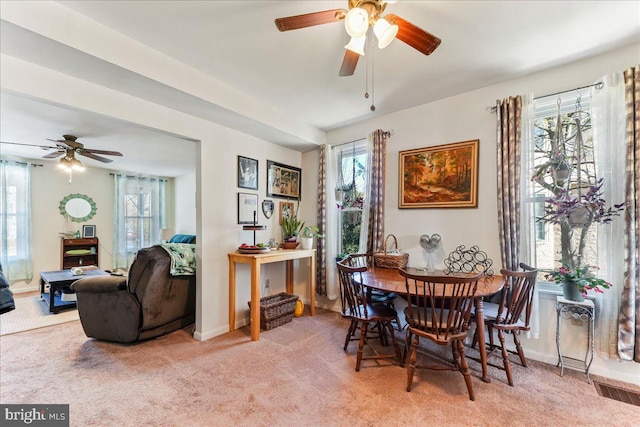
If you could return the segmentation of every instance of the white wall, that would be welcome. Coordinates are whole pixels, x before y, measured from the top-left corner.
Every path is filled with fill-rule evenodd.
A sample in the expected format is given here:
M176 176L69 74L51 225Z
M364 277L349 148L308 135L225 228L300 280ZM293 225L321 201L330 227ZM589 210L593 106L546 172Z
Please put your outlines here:
M496 166L496 116L486 109L496 104L496 100L533 92L534 96L541 96L594 83L605 74L622 71L628 67L640 64L640 45L636 44L607 54L470 92L341 128L328 133L327 143L337 144L365 137L376 129L395 130L387 148L387 170L385 212L385 231L396 235L400 248L417 250L419 235L437 232L442 236L446 254L460 245L478 245L492 259L497 270L502 267L498 236ZM462 141L480 139L480 153L478 207L474 209L398 209L398 151ZM541 298L542 330L540 340L525 340L529 357L556 364L555 329L555 295ZM640 384L640 364L615 362L596 357L590 372ZM569 354L582 352L586 343L578 337L584 337L582 326L570 326L562 334L569 339L566 350ZM303 165L317 164L318 151L312 151L303 156ZM320 305L332 306L336 303L319 298ZM305 214L310 216L314 208L305 206ZM317 181L317 173L314 179L308 172L305 177Z
M174 197L175 197L173 226L166 224L173 230L173 234L196 234L196 189L195 182L196 178L195 167L195 158L194 161L194 172L182 176L174 178Z

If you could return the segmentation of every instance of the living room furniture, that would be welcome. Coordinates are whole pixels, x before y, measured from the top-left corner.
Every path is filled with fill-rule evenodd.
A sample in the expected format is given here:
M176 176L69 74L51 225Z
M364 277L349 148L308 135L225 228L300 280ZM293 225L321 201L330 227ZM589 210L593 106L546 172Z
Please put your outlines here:
M505 285L499 294L500 298L500 303L484 302L484 322L486 326L490 342L489 347L492 354L495 349L501 349L503 361L503 367L492 365L505 371L509 385L513 387L513 381L509 353L514 353L505 346L505 332L511 334L522 366L527 368L527 362L518 336L521 331L530 331L530 323L534 292L538 270L523 263L519 263L523 271L513 271L504 269L500 271L505 279ZM493 332L494 328L498 331L499 345L494 345ZM477 340L477 334L474 335L471 347L475 347ZM472 308L472 320L475 314Z
M594 350L595 305L593 300L589 299L579 302L568 300L561 296L557 296L556 311L557 309L556 341L558 356L558 362L557 364L560 368L560 376L563 376L564 368L565 364L564 359L578 360L578 359L562 355L561 344L561 319L568 319L587 322L587 348L583 364L584 371L587 377L588 384L592 384L589 373L590 366L593 360Z
M236 305L236 264L247 264L251 266L251 281L250 285L251 291L251 341L259 341L260 331L260 268L262 264L286 261L286 293L293 294L293 275L294 265L293 260L309 258L310 315L315 315L316 256L315 249L306 250L298 249L286 250L282 249L258 254L244 254L233 252L228 254L229 266L229 332L235 331Z
M400 268L399 272L406 280L406 291L410 301L416 302L416 305L410 303L405 310L408 325L406 338L407 374L407 382L406 391L410 393L415 369L424 369L441 370L445 369L456 370L462 374L466 384L470 401L475 399L473 388L467 362L464 353L464 344L471 314L472 303L477 289L478 282L482 276L481 272L472 277L446 276L429 276L420 274ZM443 364L433 365L419 364L417 360L417 354L420 338L425 338L440 346L451 346L453 362L443 361Z
M367 288L361 284L360 274L367 270L367 266L354 266L348 265L349 259L337 263L343 315L351 321L345 340L344 351L348 345L359 326L360 332L355 370L359 372L362 360L397 358L400 366L403 366L403 357L391 324L397 317L396 309L384 304L372 304L368 299ZM364 356L364 345L368 344L370 325L376 325L381 343L386 345L385 333L388 332L391 338L395 353L380 353L374 347L369 345L372 354Z
M63 292L67 293L71 293L70 285L81 278L88 277L107 276L110 274L98 269L85 270L82 275L73 275L71 270L40 272L40 286L41 298L48 304L50 312L56 314L62 310L76 307L76 301L66 301L62 299Z
M69 269L74 267L92 265L99 266L99 238L77 238L69 239L61 238L61 247L60 251L61 263L61 269L64 270Z
M4 274L2 269L2 265L0 263L0 314L6 313L15 309L15 302L14 298L13 293L10 289L8 280Z
M90 277L76 281L71 287L76 292L79 315L85 334L89 337L110 341L127 343L155 337L185 327L195 322L196 282L196 275L171 275L172 259L168 252L159 244L138 251L128 271L128 277L118 276ZM190 247L194 245L183 245Z
M494 295L502 289L504 282L504 278L500 275L493 275L490 277L484 277L478 282L477 289L474 300L475 313L477 328L480 358L482 369L482 381L489 383L491 379L488 375L488 368L486 350L486 342L484 322L484 306L483 297ZM365 272L361 273L363 282L366 286L388 292L392 292L407 298L407 293L405 280L397 270L377 268L373 267ZM441 270L437 270L433 272L426 272L423 270L407 267L405 270L415 275L428 276L448 276ZM447 277L468 277L474 275L467 273L452 273Z

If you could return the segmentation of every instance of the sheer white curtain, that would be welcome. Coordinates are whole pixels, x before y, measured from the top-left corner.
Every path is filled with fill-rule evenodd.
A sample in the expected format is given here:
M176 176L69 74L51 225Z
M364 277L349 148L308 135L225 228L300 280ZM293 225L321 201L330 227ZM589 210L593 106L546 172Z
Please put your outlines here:
M165 204L165 188L163 179L152 177L138 177L115 174L114 225L114 243L113 268L127 269L139 249L160 243L161 237L161 230L164 226Z
M625 163L626 141L625 137L626 127L624 80L621 72L602 77L602 89L592 88L591 113L593 135L594 155L596 163L596 174L598 179L604 178L602 192L607 204L622 203L625 199ZM612 283L613 287L602 294L597 294L596 335L596 348L602 356L617 358L617 315L619 310L624 277L624 221L622 216L607 224L597 224L597 256L598 276Z
M338 151L329 145L324 152L325 156L326 179L325 183L326 203L326 221L325 241L326 255L326 276L327 298L331 300L337 299L339 295L339 290L336 272L335 259L337 254L338 240L340 234L338 228L338 211L335 195L335 190L338 177L337 177Z
M4 273L9 281L22 280L32 280L33 274L31 247L31 213L30 172L31 164L27 163L0 160L0 236L1 240L0 253L0 259Z
M535 267L535 235L534 188L531 176L534 169L534 132L535 110L533 93L522 96L521 125L521 136L520 159L521 163L520 186L521 201L520 212L519 261ZM535 339L539 338L539 286L535 286L530 323L531 330L526 335Z
M365 184L365 196L362 211L361 224L359 243L359 253L366 253L368 244L368 226L370 218L371 184L373 170L371 169L373 153L373 134L370 134L367 139L359 142L357 146L359 148L364 148L366 151L366 169L364 186Z

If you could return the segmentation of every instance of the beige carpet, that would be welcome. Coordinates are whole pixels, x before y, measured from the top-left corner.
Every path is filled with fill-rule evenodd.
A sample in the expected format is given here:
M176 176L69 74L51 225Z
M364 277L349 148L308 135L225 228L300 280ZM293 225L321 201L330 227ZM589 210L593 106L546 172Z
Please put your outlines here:
M355 342L344 352L342 346L348 323L335 313L319 310L318 316L294 318L292 322L262 333L260 341L250 342L248 326L201 343L182 329L161 338L133 345L122 345L85 338L79 321L0 338L0 403L65 403L70 405L70 426L449 426L638 426L640 408L599 396L593 385L587 384L584 373L569 371L561 378L556 367L532 361L528 369L514 363L515 387L506 384L504 372L490 368L491 384L480 382L480 365L471 361L472 379L477 401L469 401L461 374L448 371L418 371L411 394L405 391L406 370L385 361L385 366L379 366L373 361L365 361L360 372L355 372Z
M64 310L57 314L50 313L47 303L41 299L39 295L38 296L20 297L15 298L16 309L4 314L0 315L0 335L7 335L50 326L77 320L79 320L77 309L72 309Z

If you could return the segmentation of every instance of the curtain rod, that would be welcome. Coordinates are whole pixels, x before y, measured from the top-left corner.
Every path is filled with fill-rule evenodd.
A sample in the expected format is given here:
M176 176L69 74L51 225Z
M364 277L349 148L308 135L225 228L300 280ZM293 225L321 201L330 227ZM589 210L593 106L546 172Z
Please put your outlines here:
M332 146L331 148L333 149L337 147L345 145L350 144L366 139L367 138L360 138L355 140L354 140L338 144ZM391 129L388 131L384 131L383 134L388 137L393 135L395 130Z
M9 162L14 163L20 165L29 165L29 164L34 167L43 167L43 164L37 164L33 163L23 162L12 160L4 159L0 159L1 162Z
M127 178L137 178L148 179L142 176L123 175L120 174L110 173L108 174L112 176L119 175L123 176ZM149 180L154 181L157 179L158 180L168 182L168 179L160 178L148 178Z
M570 92L588 88L595 87L598 89L602 89L603 85L604 86L603 82L598 82L593 84L575 88L557 92L541 96L536 97L532 98L535 100L543 98L557 95ZM486 108L487 111L495 112L496 110L496 106L491 106Z

